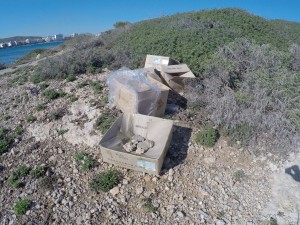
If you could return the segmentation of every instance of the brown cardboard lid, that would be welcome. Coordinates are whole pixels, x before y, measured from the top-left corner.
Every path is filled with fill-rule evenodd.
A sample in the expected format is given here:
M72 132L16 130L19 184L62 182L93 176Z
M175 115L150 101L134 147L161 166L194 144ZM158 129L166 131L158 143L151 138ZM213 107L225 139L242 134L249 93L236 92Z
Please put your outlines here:
M171 73L169 74L176 73L182 73L189 72L190 70L186 64L181 64L177 65L163 65L161 66L161 70L166 73Z

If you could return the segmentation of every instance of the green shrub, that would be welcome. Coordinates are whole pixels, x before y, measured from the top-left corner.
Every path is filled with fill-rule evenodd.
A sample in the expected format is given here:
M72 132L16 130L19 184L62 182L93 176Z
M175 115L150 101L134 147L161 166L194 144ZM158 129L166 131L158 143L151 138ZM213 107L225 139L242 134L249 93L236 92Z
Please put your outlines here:
M41 83L39 86L41 90L45 90L49 85L46 83Z
M41 103L37 103L39 104L34 108L38 111L41 111L45 109L46 108L45 104Z
M225 133L229 138L229 144L234 144L238 142L238 141L241 142L241 145L244 146L248 145L249 142L252 137L253 131L253 127L245 123L241 124L239 124L232 128L226 130Z
M143 206L148 210L148 211L153 213L157 211L157 210L156 206L155 208L152 202L151 198L146 198L143 200L144 202Z
M2 127L0 127L0 155L1 155L6 152L8 151L9 147L14 141L15 137L9 135L9 131L6 129Z
M103 172L99 175L96 175L92 180L90 183L90 185L91 189L97 192L101 191L106 192L107 192L118 184L119 180L119 176L117 172L112 170L108 170Z
M58 120L62 118L65 114L65 110L63 109L57 109L57 110L50 113L49 118L51 120Z
M70 75L66 78L68 82L72 82L76 80L76 76L72 75Z
M86 153L84 152L80 152L75 155L75 160L79 163L81 164L81 168L84 170L88 170L96 166L96 160L95 160L90 156Z
M26 121L31 123L32 122L36 121L38 119L36 117L32 115L28 115L27 117L26 115Z
M109 102L109 96L107 95L103 95L105 96L102 96L101 100L104 104L108 104Z
M30 167L29 169L26 165L22 165L18 167L16 171L15 171L10 175L8 179L8 183L15 188L16 188L20 187L21 183L20 185L19 179L23 177L29 173L30 169Z
M17 169L15 173L16 173L16 174L19 178L24 176L28 174L30 170L30 168L23 164L24 165L20 165Z
M69 95L69 98L71 102L74 102L78 100L78 97L75 95Z
M3 118L6 122L8 120L12 117L9 115L4 115Z
M24 131L25 130L21 127L17 127L15 128L15 132L17 135L21 135Z
M43 166L40 166L36 167L37 168L31 170L30 172L30 176L35 177L33 178L38 178L44 176L46 173L46 168Z
M47 90L46 90L43 92L43 96L50 100L56 99L64 96L65 94L65 93L61 91L57 91L53 89L49 89Z
M93 82L92 85L92 89L93 89L95 94L99 94L101 91L103 87L101 84L102 83L97 82Z
M82 82L78 84L77 83L77 88L82 88L90 84L86 81L84 81Z
M236 181L240 181L246 176L244 171L242 170L237 170L234 174L234 178Z
M68 132L68 129L57 129L57 132L59 136L61 136L67 132Z
M269 225L278 225L278 223L276 219L276 218L271 217L270 220Z
M197 133L196 134L196 143L209 147L213 147L216 142L218 137L216 136L218 135L217 130L212 127L208 127L202 131L200 131Z
M8 181L8 182L12 187L16 188L20 187L19 176L14 172L9 176Z
M16 203L14 207L14 212L15 210L16 215L24 215L29 208L32 202L33 201L26 199L22 199L24 200L20 200L17 202Z
M96 128L100 130L102 134L105 134L107 131L111 126L115 120L115 118L111 115L108 114L110 113L103 112L97 119L95 125Z

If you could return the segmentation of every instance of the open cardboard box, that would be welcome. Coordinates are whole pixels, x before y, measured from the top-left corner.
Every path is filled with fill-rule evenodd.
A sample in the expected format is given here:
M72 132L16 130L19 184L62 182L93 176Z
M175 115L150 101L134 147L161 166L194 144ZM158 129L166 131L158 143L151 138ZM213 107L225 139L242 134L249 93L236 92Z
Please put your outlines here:
M169 57L162 56L148 55L147 55L145 64L144 68L150 73L152 69L158 75L164 84L165 84L181 95L183 94L184 86L184 80L190 78L195 78L195 76L186 64L179 64L179 62Z
M127 168L152 174L159 175L164 159L169 147L172 137L173 121L139 114L122 114L114 123L104 136L100 142L100 147L102 156L104 162L112 163L112 164ZM135 133L136 134L140 135L147 139L154 141L155 143L154 147L150 149L145 153L141 155L126 152L123 147Z

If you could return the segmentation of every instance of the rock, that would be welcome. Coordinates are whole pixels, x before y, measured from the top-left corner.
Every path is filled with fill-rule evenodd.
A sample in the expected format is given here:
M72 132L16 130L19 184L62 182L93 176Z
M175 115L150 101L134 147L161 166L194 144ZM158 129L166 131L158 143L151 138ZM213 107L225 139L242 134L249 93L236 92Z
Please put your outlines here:
M146 139L140 135L134 135L132 138L132 140L139 142L142 142Z
M175 214L179 215L177 216L181 218L185 217L184 213L181 211L177 211L177 213Z
M120 191L119 187L115 187L109 191L111 192L110 193L114 196L115 196L120 193Z
M138 147L136 150L136 154L144 154L146 151L143 149Z
M143 193L144 189L143 187L140 187L136 189L136 194L139 195Z
M222 220L216 220L218 221L214 224L217 225L226 225L226 223Z
M152 179L151 178L149 175L146 175L144 178L145 181L148 182Z

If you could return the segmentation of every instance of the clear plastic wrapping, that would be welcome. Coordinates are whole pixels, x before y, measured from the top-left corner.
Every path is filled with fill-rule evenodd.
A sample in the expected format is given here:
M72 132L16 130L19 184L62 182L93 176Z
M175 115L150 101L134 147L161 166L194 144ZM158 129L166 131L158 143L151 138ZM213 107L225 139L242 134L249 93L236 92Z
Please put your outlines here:
M160 87L146 79L146 72L142 69L132 70L124 67L112 73L108 78L107 83L109 87L109 103L110 107L116 107L127 113L135 113L154 116L156 112L158 100L159 100L161 92Z

